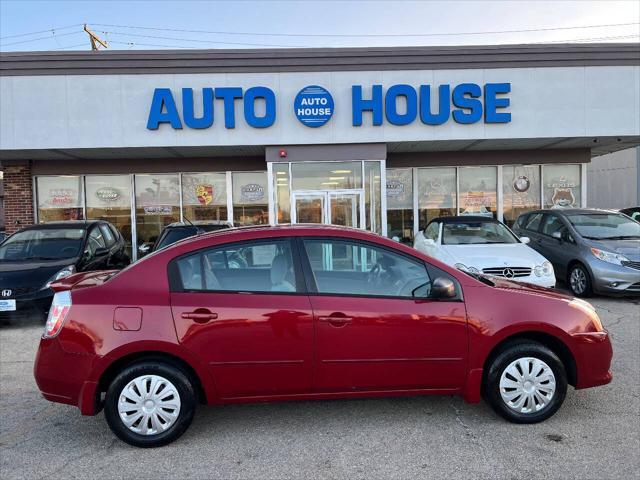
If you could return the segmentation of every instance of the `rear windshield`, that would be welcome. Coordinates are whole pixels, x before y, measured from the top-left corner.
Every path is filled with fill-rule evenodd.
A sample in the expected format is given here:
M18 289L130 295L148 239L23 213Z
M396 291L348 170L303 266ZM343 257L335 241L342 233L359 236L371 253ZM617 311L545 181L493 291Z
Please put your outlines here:
M499 222L470 221L468 222L444 223L443 230L442 244L452 245L463 244L495 244L518 243L519 241L515 235L511 233L509 229Z
M51 228L49 229L36 229L19 232L8 238L0 247L0 261L45 260L58 260L80 256L85 230L80 228Z
M567 215L568 219L580 235L586 238L593 239L635 239L640 238L640 223L630 219L623 215L615 213L595 213L593 214L579 214Z
M194 236L197 232L195 228L184 227L186 228L173 228L169 229L166 233L160 240L158 244L155 249L156 250L166 247L172 244L189 237Z

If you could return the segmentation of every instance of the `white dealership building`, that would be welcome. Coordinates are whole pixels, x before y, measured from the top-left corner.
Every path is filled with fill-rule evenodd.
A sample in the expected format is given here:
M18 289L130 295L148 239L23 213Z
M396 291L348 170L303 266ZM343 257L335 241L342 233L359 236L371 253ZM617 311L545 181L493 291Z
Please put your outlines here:
M408 240L435 216L473 213L492 216L511 224L520 212L539 207L587 206L587 165L594 156L640 145L640 45L610 44L245 50L50 52L0 53L0 156L4 178L5 225L8 233L30 223L84 218L109 220L120 229L134 253L137 245L155 239L164 225L181 220L227 220L236 225L294 223L332 223L357 227Z

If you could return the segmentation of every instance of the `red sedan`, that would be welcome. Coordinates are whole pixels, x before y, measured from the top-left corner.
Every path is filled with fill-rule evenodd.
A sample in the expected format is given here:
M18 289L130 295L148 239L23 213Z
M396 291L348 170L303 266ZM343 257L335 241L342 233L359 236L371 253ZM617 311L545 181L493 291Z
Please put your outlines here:
M94 415L104 407L107 423L118 437L134 446L160 446L178 438L189 427L197 403L216 404L263 401L431 394L460 394L469 402L480 402L481 394L502 417L517 423L535 423L551 417L563 403L568 383L579 389L610 383L611 342L592 306L581 300L540 288L463 273L399 243L363 231L323 226L285 226L235 229L191 238L155 253L119 272L94 272L73 275L52 285L56 293L35 363L35 378L46 399L78 406L84 415Z

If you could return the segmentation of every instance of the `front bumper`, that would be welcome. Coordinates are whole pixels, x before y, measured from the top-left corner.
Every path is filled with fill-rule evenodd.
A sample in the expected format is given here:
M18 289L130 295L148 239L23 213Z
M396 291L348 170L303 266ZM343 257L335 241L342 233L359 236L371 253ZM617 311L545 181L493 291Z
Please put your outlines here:
M611 382L613 377L612 373L610 369L613 352L609 336L607 331L599 332L577 333L572 335L576 349L577 377L575 388L580 389L593 387L607 384Z
M93 369L94 363L99 357L95 355L88 355L64 352L57 337L52 339L41 339L34 366L34 376L39 389L44 398L50 401L77 406L83 415L96 415L99 402L97 398L98 386L97 382L88 380Z
M4 300L16 300L16 311L0 311L0 320L14 321L19 320L27 320L32 319L45 320L51 305L54 293L49 287L24 294L1 298Z
M640 271L630 267L621 266L597 260L590 264L594 291L601 293L617 295L627 295L640 296Z

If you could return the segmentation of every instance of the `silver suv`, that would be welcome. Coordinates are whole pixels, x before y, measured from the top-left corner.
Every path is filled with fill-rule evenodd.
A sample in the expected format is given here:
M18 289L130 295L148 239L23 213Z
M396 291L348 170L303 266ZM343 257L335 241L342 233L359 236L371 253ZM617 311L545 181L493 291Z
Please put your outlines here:
M530 246L544 256L552 263L558 279L565 280L573 295L585 297L593 293L635 295L640 295L640 224L627 216L614 211L587 209L545 209L526 213L519 216L513 228L518 236L526 236L531 239Z

